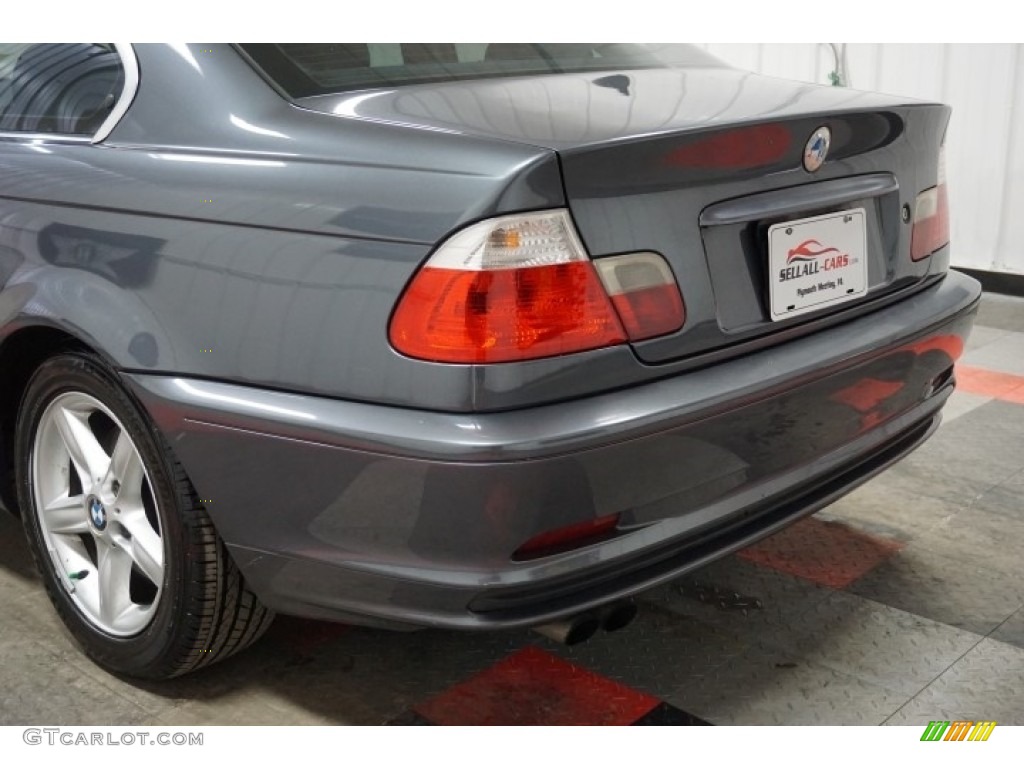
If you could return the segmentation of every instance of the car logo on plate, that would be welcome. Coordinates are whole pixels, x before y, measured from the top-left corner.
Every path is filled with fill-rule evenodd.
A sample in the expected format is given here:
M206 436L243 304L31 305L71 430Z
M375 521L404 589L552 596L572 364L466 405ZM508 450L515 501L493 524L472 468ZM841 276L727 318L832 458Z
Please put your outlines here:
M834 253L840 253L837 248L824 246L818 241L813 239L809 239L804 241L794 248L788 250L786 263L790 264L796 261L815 261L817 257Z
M822 126L815 130L805 146L803 164L806 170L812 173L818 170L823 164L827 156L831 142L831 130L826 126Z

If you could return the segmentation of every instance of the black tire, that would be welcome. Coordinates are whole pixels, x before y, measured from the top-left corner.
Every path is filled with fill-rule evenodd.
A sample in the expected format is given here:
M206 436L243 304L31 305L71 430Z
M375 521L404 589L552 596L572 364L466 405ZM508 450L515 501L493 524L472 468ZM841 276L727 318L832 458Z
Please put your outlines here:
M78 351L58 354L44 362L32 375L21 402L16 429L15 454L18 499L29 544L49 596L64 624L90 658L112 672L145 679L165 679L184 674L231 656L260 638L274 617L248 589L183 470L147 416L121 384L116 374L95 356ZM100 629L74 602L45 545L32 482L32 454L37 429L46 408L57 396L76 391L96 399L114 414L134 444L146 470L150 492L159 513L159 534L163 541L163 580L149 624L132 637L115 636Z

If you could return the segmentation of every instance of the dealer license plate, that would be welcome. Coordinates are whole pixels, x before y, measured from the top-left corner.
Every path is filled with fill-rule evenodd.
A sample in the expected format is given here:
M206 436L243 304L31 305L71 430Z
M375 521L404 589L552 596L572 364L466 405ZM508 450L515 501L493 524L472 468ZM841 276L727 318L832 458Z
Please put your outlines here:
M769 279L771 319L776 321L790 318L856 299L867 292L866 218L864 208L859 208L773 225L768 231L770 271Z

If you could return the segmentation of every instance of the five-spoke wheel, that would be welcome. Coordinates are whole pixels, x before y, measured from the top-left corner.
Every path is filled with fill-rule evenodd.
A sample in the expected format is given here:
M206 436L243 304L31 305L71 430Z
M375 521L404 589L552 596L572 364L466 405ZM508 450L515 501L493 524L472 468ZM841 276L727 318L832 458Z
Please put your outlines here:
M54 566L77 607L98 628L114 636L136 635L150 622L159 599L164 575L164 544L160 532L159 513L149 479L136 446L116 416L96 398L82 392L66 392L53 399L43 412L36 434L31 467L32 482L41 531Z
M71 633L92 658L112 671L148 678L168 678L205 666L249 646L269 625L272 615L248 588L185 473L163 437L108 365L85 351L68 351L47 359L33 374L21 399L15 441L18 500L28 539L53 605Z

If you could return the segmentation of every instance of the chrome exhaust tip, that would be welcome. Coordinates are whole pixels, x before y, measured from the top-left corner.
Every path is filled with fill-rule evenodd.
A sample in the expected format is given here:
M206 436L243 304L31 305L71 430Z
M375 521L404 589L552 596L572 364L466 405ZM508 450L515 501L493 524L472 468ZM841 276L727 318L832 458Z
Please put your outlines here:
M594 614L584 613L559 621L533 627L534 631L551 640L569 646L578 644L590 639L603 626L600 617Z
M605 606L594 612L585 612L557 621L531 628L546 638L561 644L569 646L585 642L594 636L599 629L609 632L619 631L630 625L637 616L638 610L636 603L629 600L621 600Z

